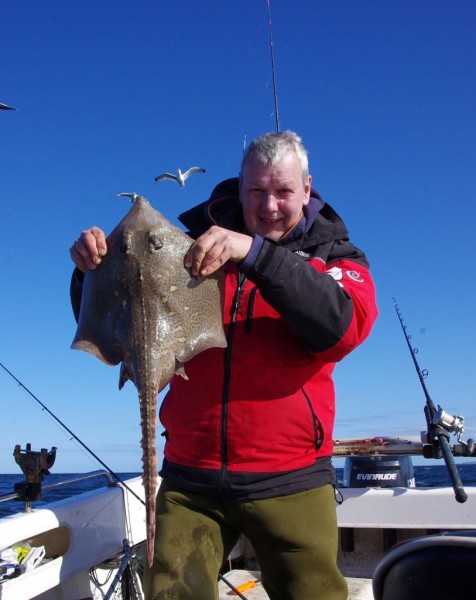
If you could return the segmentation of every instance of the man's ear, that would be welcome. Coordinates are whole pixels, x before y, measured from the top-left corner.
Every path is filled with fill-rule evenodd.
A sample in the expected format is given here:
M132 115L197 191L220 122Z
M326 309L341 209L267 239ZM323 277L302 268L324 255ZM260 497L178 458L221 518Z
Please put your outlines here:
M311 194L312 177L313 176L309 175L307 181L308 182L304 184L305 195L305 199L303 203L304 207L305 205L306 207L309 202Z

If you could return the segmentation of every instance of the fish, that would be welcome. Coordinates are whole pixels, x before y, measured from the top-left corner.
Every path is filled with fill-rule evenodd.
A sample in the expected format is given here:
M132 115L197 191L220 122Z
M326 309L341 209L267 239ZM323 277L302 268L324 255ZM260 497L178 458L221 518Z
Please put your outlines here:
M165 179L175 180L181 187L185 187L185 180L191 175L195 173L206 173L205 169L198 167L190 167L186 172L182 173L181 168L177 169L177 176L167 172L155 177L154 181L158 182Z
M186 363L199 353L213 347L226 347L227 343L223 328L222 310L223 274L219 271L201 280L194 279L184 264L184 257L193 242L192 238L171 223L142 196L134 194L131 199L134 205L107 238L107 252L98 268L85 272L78 325L71 347L91 354L108 365L120 365L119 390L130 379L136 387L139 396L143 477L146 509L147 555L149 566L153 563L157 482L156 426L157 422L157 395L175 375L186 378Z

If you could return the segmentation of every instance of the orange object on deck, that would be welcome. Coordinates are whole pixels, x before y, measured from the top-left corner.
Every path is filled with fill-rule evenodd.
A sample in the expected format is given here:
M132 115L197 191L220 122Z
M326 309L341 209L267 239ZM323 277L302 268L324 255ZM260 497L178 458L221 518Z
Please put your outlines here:
M240 592L240 593L250 589L254 587L256 584L256 582L251 580L238 586L236 586L236 590ZM233 594L236 595L236 593Z

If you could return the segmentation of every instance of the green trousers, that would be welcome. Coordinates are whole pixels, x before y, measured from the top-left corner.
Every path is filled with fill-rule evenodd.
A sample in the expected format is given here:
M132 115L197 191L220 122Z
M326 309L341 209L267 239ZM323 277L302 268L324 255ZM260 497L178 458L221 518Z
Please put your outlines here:
M337 528L334 493L332 485L270 499L238 502L214 498L172 488L163 480L157 499L157 523L154 562L151 569L146 567L144 586L146 600L218 600L218 572L242 532L252 544L261 568L262 583L271 600L347 600L347 584L336 565L337 547Z

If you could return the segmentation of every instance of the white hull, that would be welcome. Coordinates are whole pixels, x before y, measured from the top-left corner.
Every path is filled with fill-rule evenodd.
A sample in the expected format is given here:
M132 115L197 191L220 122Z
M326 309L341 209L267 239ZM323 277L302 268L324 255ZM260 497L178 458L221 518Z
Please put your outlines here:
M22 513L0 519L0 550L26 540L34 547L45 546L47 561L33 570L0 584L0 600L29 600L37 597L42 600L73 600L81 598L104 598L103 590L94 590L88 570L122 553L124 539L128 539L131 545L139 544L145 540L145 508L137 498L122 486L106 487L50 504L48 508L36 509L29 513ZM127 481L127 487L143 498L142 478L138 477Z

